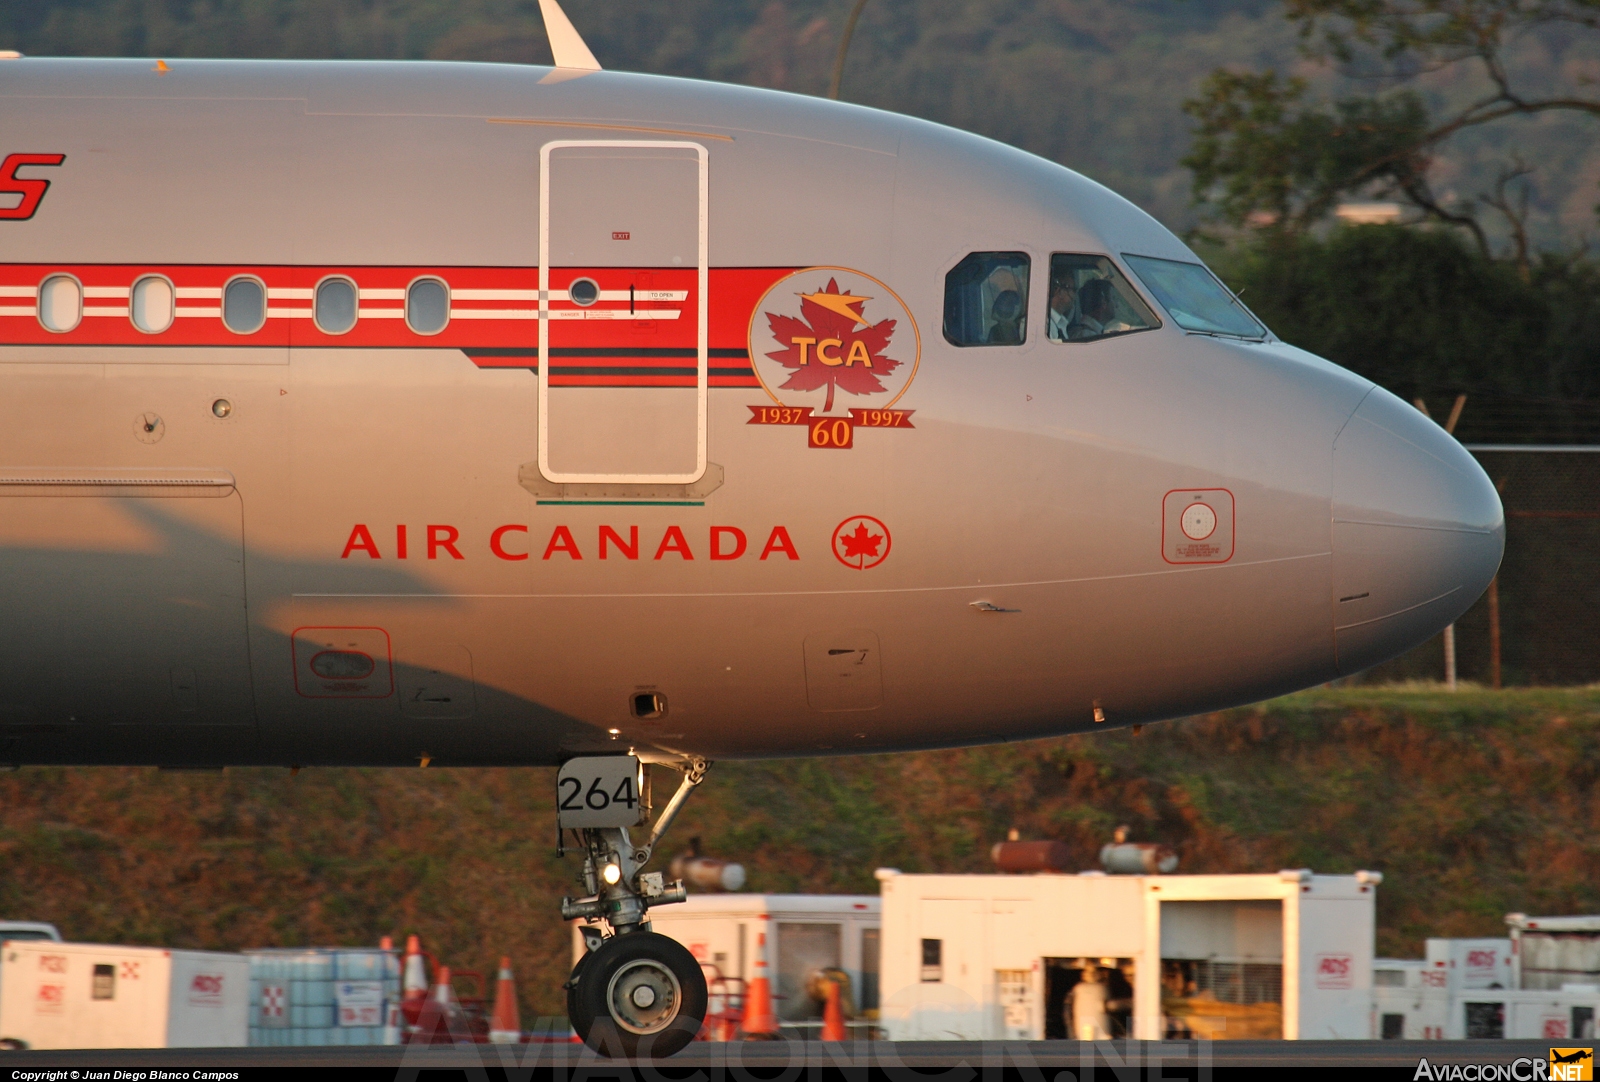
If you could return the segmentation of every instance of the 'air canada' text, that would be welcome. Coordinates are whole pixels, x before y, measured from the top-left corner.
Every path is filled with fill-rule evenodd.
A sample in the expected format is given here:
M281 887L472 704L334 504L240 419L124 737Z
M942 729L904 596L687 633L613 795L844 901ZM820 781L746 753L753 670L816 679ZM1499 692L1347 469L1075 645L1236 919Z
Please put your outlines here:
M565 525L556 525L541 546L525 524L510 524L497 527L486 537L486 552L499 559L514 562L532 559L578 561L586 559L611 560L692 560L730 561L752 556L761 561L780 558L797 562L801 556L785 525L771 527L759 549L752 539L762 536L759 531L752 535L735 526L710 526L706 535L692 539L677 525L667 526L659 536L643 537L637 524L624 527L600 525L592 536L580 527L581 536ZM406 524L374 529L359 522L352 527L340 558L463 560L477 547L462 538L461 530L448 524L428 524L414 536Z

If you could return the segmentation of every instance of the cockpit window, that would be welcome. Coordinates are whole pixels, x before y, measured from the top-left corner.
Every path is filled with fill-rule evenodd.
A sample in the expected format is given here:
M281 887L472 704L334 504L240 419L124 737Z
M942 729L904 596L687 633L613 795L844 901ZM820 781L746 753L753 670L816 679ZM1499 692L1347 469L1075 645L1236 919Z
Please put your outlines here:
M1193 332L1251 338L1264 338L1267 331L1203 265L1142 256L1124 255L1126 261L1180 327Z
M1094 255L1054 254L1051 258L1049 290L1046 317L1046 336L1053 341L1089 341L1154 328L1161 324L1109 258Z
M944 333L947 340L958 347L1020 345L1026 340L1026 317L1030 263L1029 256L1018 252L980 252L969 254L946 275Z

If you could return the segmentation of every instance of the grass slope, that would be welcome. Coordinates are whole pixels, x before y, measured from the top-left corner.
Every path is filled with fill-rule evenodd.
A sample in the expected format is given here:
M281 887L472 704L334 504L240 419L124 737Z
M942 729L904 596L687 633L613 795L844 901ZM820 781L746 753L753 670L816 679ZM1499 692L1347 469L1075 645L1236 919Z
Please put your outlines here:
M1322 690L1143 730L959 751L833 759L719 764L669 837L675 844L700 834L707 851L745 862L753 891L872 892L878 865L913 871L985 872L988 847L1014 825L1027 837L1059 837L1090 867L1116 823L1178 847L1188 872L1241 872L1307 866L1326 873L1379 868L1379 953L1416 956L1426 935L1500 934L1506 910L1568 914L1600 909L1600 852L1595 777L1600 757L1600 689L1447 692L1414 687ZM574 887L578 860L555 858L550 770L241 770L217 774L121 769L28 768L0 777L0 917L55 920L70 939L209 948L375 943L380 934L418 933L454 967L491 969L501 952L513 954L525 1017L559 1014L569 948L555 902Z

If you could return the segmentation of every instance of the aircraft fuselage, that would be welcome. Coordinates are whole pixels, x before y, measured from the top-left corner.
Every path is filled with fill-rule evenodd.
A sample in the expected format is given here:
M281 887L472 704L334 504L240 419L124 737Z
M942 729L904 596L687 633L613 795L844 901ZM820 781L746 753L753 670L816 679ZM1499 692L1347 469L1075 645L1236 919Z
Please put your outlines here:
M0 364L8 418L0 444L0 760L23 763L546 764L594 750L730 758L919 749L1101 730L1253 701L1356 671L1420 643L1474 602L1498 565L1504 531L1498 498L1473 459L1435 425L1366 380L1273 338L1187 331L1126 257L1198 264L1195 254L1145 213L1081 175L988 140L877 111L758 90L608 72L554 79L550 68L425 64L25 60L0 62L1 155L33 156L0 172ZM1098 257L1154 316L1150 328L1083 341L1052 338L1049 306L1056 256ZM952 342L960 267L999 267L969 289L985 341Z

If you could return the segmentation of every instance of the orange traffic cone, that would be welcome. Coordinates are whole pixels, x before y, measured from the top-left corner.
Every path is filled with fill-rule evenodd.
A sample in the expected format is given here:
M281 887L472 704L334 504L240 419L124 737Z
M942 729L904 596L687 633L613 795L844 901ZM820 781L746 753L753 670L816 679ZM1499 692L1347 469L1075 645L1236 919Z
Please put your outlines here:
M417 1043L452 1043L459 1037L470 1039L460 1005L453 990L450 967L440 965L436 969L433 991L423 1002L413 1038Z
M411 1026L416 1026L428 994L428 983L425 964L418 936L408 935L403 972L401 1006L402 1014L406 1023Z
M765 932L758 934L752 975L747 992L742 1028L746 1037L756 1039L768 1039L775 1036L778 1027L773 1012L770 981L767 970Z
M515 1044L521 1042L522 1036L514 983L509 956L503 956L501 960L493 1011L488 1038L491 1044Z
M392 999L386 999L384 1006L384 1023L380 1043L386 1045L396 1045L402 1043L404 1026L400 1004ZM380 940L379 950L383 953L382 964L382 972L386 980L392 975L397 961L394 956L393 939L385 934Z
M843 1041L848 1039L840 1001L840 987L836 980L828 979L824 982L826 986L826 999L821 1030L821 1041Z

